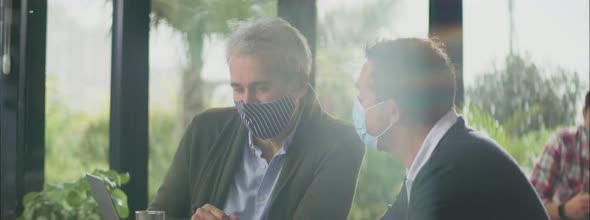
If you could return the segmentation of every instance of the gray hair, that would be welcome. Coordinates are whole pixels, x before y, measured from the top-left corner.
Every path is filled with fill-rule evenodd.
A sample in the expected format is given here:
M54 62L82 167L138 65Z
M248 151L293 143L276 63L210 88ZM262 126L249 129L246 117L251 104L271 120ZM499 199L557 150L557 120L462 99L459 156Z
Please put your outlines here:
M280 18L273 17L260 19L244 25L235 32L228 41L226 49L226 61L229 61L230 57L236 55L253 55L262 60L267 67L286 75L288 79L296 78L294 74L310 74L312 61L310 49L304 36L295 28L286 21Z

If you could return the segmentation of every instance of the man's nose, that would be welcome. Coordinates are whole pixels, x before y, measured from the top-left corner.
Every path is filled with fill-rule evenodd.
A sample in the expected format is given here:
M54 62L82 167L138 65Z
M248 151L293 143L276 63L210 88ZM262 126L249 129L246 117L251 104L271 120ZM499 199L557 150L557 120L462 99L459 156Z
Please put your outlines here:
M256 93L246 90L243 97L243 103L253 103L257 102L255 94Z

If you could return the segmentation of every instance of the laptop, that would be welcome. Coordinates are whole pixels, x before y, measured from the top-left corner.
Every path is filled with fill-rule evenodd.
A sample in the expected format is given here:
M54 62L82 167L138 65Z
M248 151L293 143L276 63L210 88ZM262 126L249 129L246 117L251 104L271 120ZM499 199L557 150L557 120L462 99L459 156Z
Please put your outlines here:
M85 174L86 177L89 182L94 195L94 197L98 205L103 220L120 220L120 218L107 188L104 181L98 177L94 176L90 174Z

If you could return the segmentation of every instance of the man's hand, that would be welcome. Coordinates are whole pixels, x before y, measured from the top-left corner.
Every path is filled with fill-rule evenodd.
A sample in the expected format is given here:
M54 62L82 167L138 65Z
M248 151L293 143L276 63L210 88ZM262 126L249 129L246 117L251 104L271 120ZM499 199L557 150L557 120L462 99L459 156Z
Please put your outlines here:
M565 212L565 216L570 219L584 219L590 212L590 195L587 193L579 193L574 197L567 202L566 203L564 209Z
M192 216L191 220L238 220L238 217L234 215L228 216L221 210L212 205L208 204L207 204L202 207L197 209L193 216Z

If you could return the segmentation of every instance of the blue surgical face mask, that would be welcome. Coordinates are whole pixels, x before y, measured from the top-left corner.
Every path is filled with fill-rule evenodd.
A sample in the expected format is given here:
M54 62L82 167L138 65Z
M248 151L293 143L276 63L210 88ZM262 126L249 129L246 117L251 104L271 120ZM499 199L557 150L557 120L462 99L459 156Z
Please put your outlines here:
M382 131L376 136L369 134L366 127L365 118L365 111L375 107L385 102L378 103L372 106L365 109L360 103L358 99L357 99L354 106L353 111L353 120L356 132L364 143L370 148L378 149L378 139L386 132L392 127L393 123L391 123Z
M240 117L250 132L256 137L263 139L268 139L276 137L283 131L286 129L295 110L295 103L294 99L287 95L275 101L267 103L244 103L240 101L235 101L235 105Z

